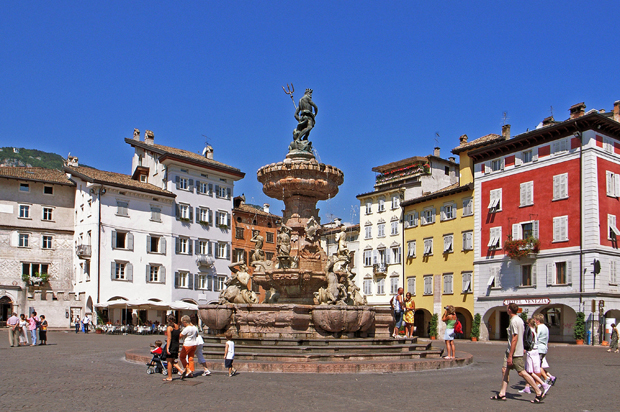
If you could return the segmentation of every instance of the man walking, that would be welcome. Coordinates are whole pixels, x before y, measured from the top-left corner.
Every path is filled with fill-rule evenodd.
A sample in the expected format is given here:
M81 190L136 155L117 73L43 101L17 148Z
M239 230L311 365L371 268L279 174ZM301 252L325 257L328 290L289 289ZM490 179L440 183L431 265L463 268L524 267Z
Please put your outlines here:
M19 319L16 313L12 313L12 315L7 321L7 325L9 329L9 342L11 347L19 346L19 340L20 328L18 327L19 323Z
M404 306L403 299L403 287L398 287L397 295L392 298L390 302L393 310L394 316L394 331L392 337L395 338L399 337L399 329L402 327L403 321Z
M506 392L509 381L509 374L511 369L515 369L519 375L527 382L536 393L536 398L530 402L535 403L540 403L544 395L538 387L531 376L525 370L523 341L524 325L523 320L517 315L519 307L514 303L510 303L507 310L510 318L510 324L508 330L508 347L504 357L504 361L502 369L503 378L501 388L498 394L490 399L495 400L506 401Z
M83 319L83 322L84 332L88 334L89 332L90 318L87 316L89 315L85 315Z

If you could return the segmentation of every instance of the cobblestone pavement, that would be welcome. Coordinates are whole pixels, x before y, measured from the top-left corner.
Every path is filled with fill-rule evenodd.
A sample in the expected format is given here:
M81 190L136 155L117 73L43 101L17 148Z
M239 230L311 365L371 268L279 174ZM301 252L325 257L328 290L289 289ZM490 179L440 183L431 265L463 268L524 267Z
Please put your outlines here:
M514 371L506 403L488 400L499 389L501 360L506 344L457 341L457 351L462 350L474 354L474 365L455 369L396 374L280 374L244 373L231 378L222 373L164 384L161 375L146 375L144 366L124 361L124 350L143 347L146 353L155 336L112 336L54 331L48 332L50 345L46 346L9 348L6 329L0 333L0 411L32 411L37 410L68 411L158 411L163 410L196 411L200 410L235 411L393 411L397 410L420 411L473 411L522 410L541 408L548 411L587 411L616 410L620 367L620 354L610 354L602 347L578 347L570 345L551 345L549 360L558 380L542 405L530 405L533 395L516 393L523 385Z

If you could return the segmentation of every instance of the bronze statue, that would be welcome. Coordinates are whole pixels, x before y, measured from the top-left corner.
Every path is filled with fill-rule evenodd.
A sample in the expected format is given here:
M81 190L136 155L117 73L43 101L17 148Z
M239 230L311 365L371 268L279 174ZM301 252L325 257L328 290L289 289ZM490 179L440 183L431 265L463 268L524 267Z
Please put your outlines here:
M294 133L294 140L307 140L311 131L315 124L315 118L318 113L318 108L312 100L313 89L306 89L304 96L300 100L294 116L298 122L298 125Z

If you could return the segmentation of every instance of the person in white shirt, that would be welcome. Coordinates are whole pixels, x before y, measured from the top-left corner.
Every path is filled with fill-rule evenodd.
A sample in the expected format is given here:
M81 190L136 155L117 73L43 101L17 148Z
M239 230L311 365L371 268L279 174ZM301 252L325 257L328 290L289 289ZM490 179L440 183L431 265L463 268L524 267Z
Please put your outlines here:
M227 340L225 347L225 353L224 357L225 361L225 367L228 368L229 374L229 378L237 374L237 370L233 368L233 364L235 352L235 347L234 342L232 339L232 332L228 331L225 336Z
M90 318L87 316L86 315L83 319L82 324L83 322L84 331L85 333L89 333Z
M536 321L538 333L538 338L537 345L541 363L541 372L542 378L546 380L544 381L548 384L554 385L557 379L556 377L548 373L544 365L548 365L545 360L548 350L549 330L545 323L544 315L540 314L537 314L533 316Z
M189 316L186 315L181 318L181 322L184 327L180 334L180 338L185 338L183 344L180 354L180 358L183 370L181 372L181 379L188 377L193 377L194 369L194 363L193 358L196 350L198 331L197 327L193 325Z

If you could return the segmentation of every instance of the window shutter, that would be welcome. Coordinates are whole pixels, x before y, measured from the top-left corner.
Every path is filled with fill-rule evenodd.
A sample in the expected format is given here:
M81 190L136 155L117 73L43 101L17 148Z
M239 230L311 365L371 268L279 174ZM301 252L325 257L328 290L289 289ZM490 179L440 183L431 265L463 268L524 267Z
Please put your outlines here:
M149 235L147 235L147 252L150 252L151 250L151 236Z
M164 284L166 284L166 270L164 265L163 265L161 266L160 267L160 282Z
M200 207L196 207L195 210L196 223L198 223L202 220L201 219Z
M512 240L520 240L521 238L521 224L519 223L517 223L512 225Z
M213 196L213 184L209 183L208 186L208 194L209 196Z
M215 185L215 191L216 197L219 197L220 195L219 185Z
M440 209L441 217L441 221L446 220L446 213L445 208L447 207L441 207Z
M520 206L523 206L527 204L527 183L521 183L520 186Z
M230 219L230 214L228 213L226 213L226 223L227 221L226 225L230 228L231 224Z
M536 287L537 285L537 265L535 261L531 266L532 285L532 286Z
M561 218L557 217L553 217L553 241L559 241L561 236L560 234Z
M491 171L490 162L485 162L484 165L484 173L487 174L491 173Z
M554 283L555 276L554 271L554 264L552 263L548 263L546 269L546 282L547 286L553 285Z
M562 231L561 232L562 240L568 240L568 216L565 216L561 218L562 224L562 228L561 226Z
M114 280L115 278L116 266L116 262L112 261L111 264L111 279Z
M127 249L133 251L134 241L134 237L132 233L127 233Z
M434 223L436 218L436 209L434 208L432 208L431 212L432 214L430 223Z
M195 182L196 186L196 191L197 195L199 193L203 193L199 190L201 190L200 181L196 180Z
M180 185L180 178L181 177L177 176L175 178L176 185L176 189L178 190Z
M178 203L175 202L175 216L176 220L179 220L181 215L180 211L180 207Z
M193 179L189 179L189 185L188 190L193 193L194 188L193 186L194 182Z
M402 250L400 246L397 249L397 261L394 263L401 263Z
M175 254L179 254L180 246L180 240L177 236L175 239Z
M498 267L494 268L495 287L500 288L502 287L501 282L500 268Z
M212 244L212 242L208 241L207 243L208 253L209 255L213 255Z
M116 249L117 241L117 232L113 230L112 233L112 248L115 249Z
M176 290L179 286L179 272L175 272L174 285L174 286Z
M187 239L188 249L188 253L189 255L193 255L193 241L192 243L191 239Z
M562 177L560 184L561 186L561 197L564 198L568 197L568 174L564 174Z
M614 196L614 180L615 180L612 172L608 171L606 171L606 186L607 196Z
M557 199L561 197L560 193L561 191L560 185L561 175L555 175L557 176L553 176L553 199Z
M133 266L132 264L128 262L125 269L126 271L126 280L130 282L133 282Z
M192 223L194 222L193 218L194 214L194 210L193 207L189 206L188 205L189 213L189 219L190 223Z
M521 166L523 162L522 158L522 154L521 153L517 153L516 155L515 153L515 167Z
M230 260L231 245L230 244L226 244L226 259L229 260Z
M620 175L618 174L614 174L614 193L615 197L620 197Z
M392 251L391 249L387 249L385 252L386 257L385 258L385 263L388 265L392 263L391 260L392 256Z
M208 212L208 221L209 225L213 225L213 213L210 209Z
M449 245L449 238L448 236L444 236L444 247L443 249L444 253L448 251Z
M567 261L566 264L566 280L567 284L572 284L572 261Z
M159 252L163 254L164 255L166 255L167 251L166 244L166 239L163 237L161 237L160 240L160 248Z
M198 290L199 288L199 276L198 274L194 274L193 277L193 288L194 290Z
M232 190L231 188L227 188L226 190L227 194L227 199L231 199L232 195Z
M537 239L539 239L539 221L537 220L532 222L532 227L533 237Z
M194 277L191 273L187 273L187 288L191 290L195 289L194 288L194 284L193 279L194 281Z
M534 203L533 195L534 197L533 188L533 180L532 182L528 182L526 188L527 186L527 204L529 205L533 205Z
M194 241L195 247L196 255L199 255L200 253L200 240L196 240ZM190 241L191 243L191 240Z
M146 271L145 282L147 283L149 282L150 272L150 265L147 264L146 267Z
M616 268L617 270L617 265L615 260L610 260L610 284L617 284L617 275Z
M378 252L377 250L373 250L373 265L379 264L378 263Z
M505 158L502 158L501 161L501 170L504 170L505 168Z
M534 162L538 161L538 148L533 148L532 151L532 161Z

